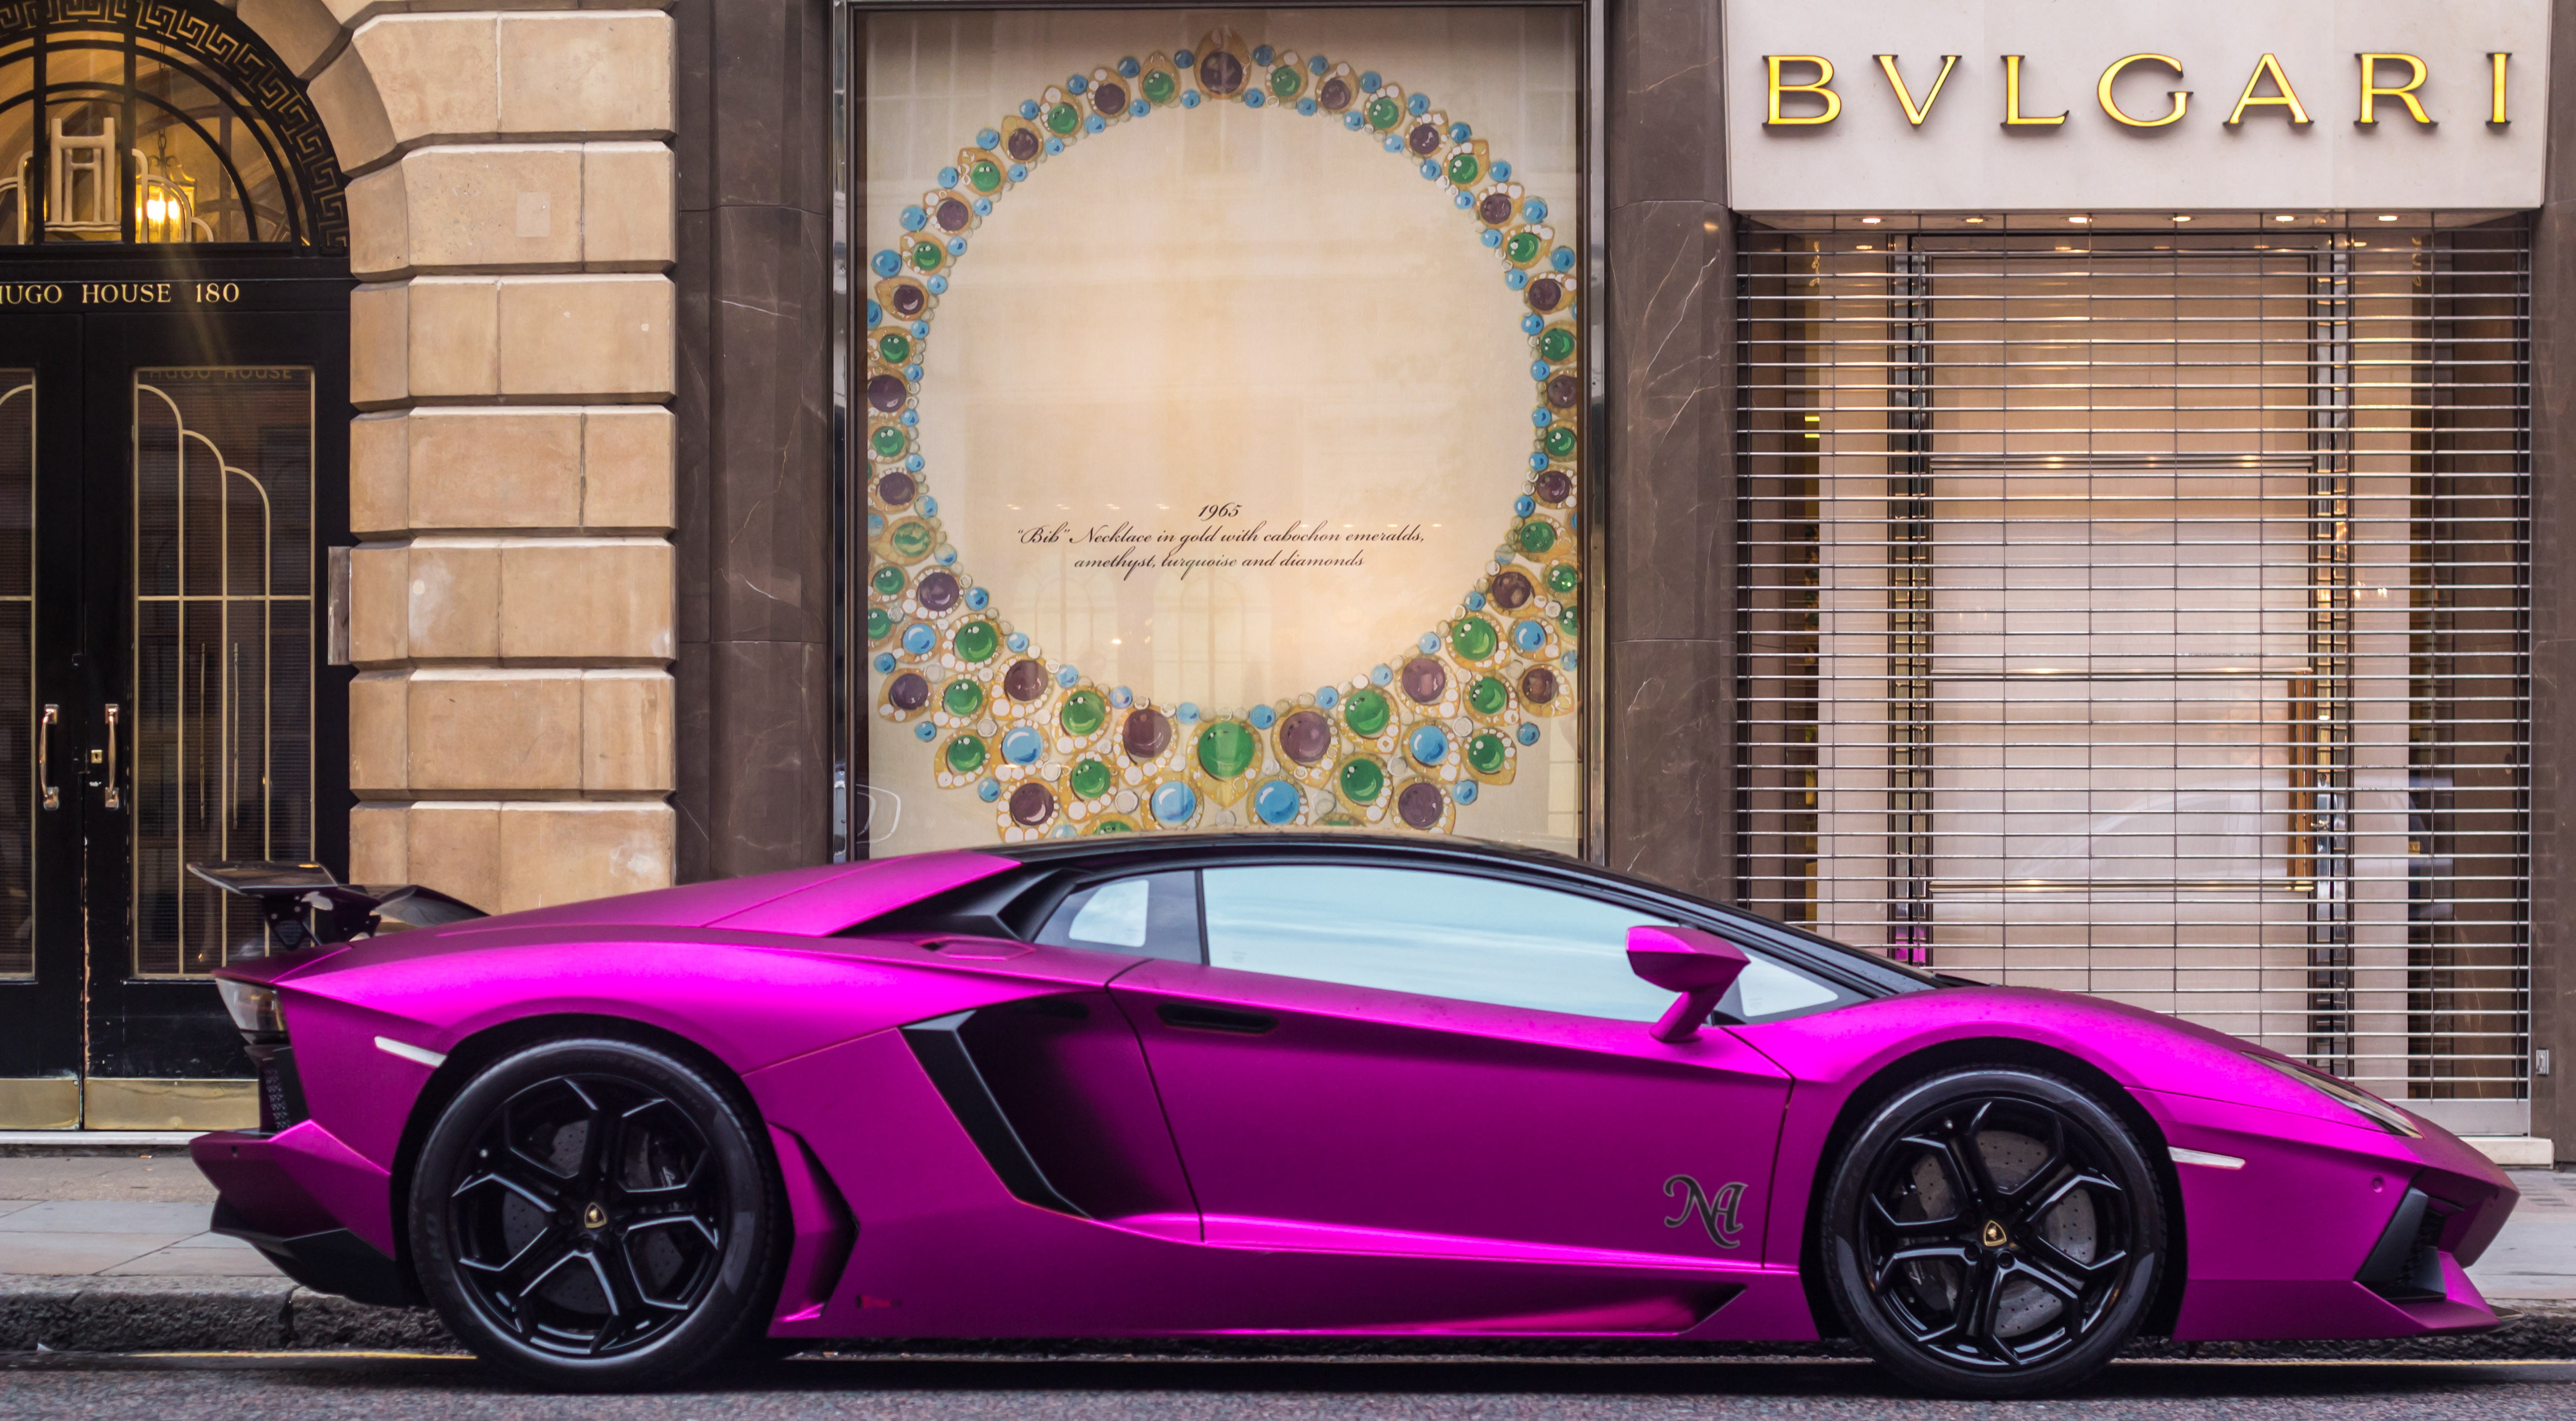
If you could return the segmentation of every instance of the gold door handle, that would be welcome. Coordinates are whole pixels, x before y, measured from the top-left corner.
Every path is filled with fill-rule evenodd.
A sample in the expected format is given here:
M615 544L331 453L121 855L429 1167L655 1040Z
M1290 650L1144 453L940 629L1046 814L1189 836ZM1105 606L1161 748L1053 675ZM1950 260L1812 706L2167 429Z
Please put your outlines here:
M39 740L39 786L41 791L42 807L46 810L57 810L60 806L60 792L50 779L50 744L53 728L60 719L59 705L46 703L41 716Z
M107 735L107 771L103 799L104 807L113 810L121 807L118 770L118 732L121 707L113 702L104 707Z

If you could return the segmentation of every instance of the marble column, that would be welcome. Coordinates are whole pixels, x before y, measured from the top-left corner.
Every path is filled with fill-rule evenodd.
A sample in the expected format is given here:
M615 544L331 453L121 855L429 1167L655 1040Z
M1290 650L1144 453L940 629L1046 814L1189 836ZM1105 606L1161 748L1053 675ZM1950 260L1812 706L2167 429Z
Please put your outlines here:
M1598 483L1607 554L1602 571L1607 620L1606 853L1610 866L1723 900L1734 893L1735 403L1734 231L1725 203L1725 158L1721 137L1722 11L1707 0L1613 0L1608 10L1606 168L1610 315L1606 364L1607 467Z
M681 881L735 876L821 862L830 854L831 482L829 247L830 18L826 0L678 0L679 415L678 858Z

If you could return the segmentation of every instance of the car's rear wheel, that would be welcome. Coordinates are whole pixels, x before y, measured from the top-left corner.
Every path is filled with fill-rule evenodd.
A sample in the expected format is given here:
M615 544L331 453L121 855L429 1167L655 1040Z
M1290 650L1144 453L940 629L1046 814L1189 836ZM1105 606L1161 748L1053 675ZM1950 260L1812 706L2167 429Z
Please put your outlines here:
M665 1386L761 1336L783 1258L786 1230L777 1174L749 1105L698 1067L650 1045L584 1037L532 1045L492 1063L463 1087L432 1126L413 1175L410 1228L413 1260L424 1289L452 1332L477 1355L548 1387L580 1391Z
M2135 1137L2112 1110L2072 1083L2044 1072L1996 1066L1950 1072L1903 1091L1873 1112L1832 1167L1821 1222L1826 1284L1849 1331L1883 1366L1918 1387L1950 1395L1996 1398L2041 1395L2075 1384L2099 1371L2137 1331L2152 1300L2164 1254L2166 1214L2157 1177Z

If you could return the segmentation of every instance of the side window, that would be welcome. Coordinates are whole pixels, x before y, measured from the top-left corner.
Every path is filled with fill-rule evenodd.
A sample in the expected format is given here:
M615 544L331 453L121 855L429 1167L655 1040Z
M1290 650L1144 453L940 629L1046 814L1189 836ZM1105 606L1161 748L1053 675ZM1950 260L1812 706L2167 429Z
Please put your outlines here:
M1106 950L1192 963L1201 961L1195 874L1185 871L1143 875L1087 886L1071 894L1054 910L1035 938L1044 945Z
M1716 1008L1720 1016L1747 1023L1800 1015L1820 1008L1859 999L1858 995L1835 987L1782 964L1751 947L1745 947L1750 963Z
M1633 926L1663 921L1648 913L1551 889L1491 878L1417 870L1323 865L1210 868L1201 875L1210 965L1395 991L1649 1023L1669 1006L1673 997L1633 976L1625 958L1626 933Z

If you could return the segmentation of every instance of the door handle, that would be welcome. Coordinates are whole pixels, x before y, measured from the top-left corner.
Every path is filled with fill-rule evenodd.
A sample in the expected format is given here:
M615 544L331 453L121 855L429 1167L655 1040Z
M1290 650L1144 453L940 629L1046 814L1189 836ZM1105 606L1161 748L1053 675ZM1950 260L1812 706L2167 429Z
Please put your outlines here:
M50 779L50 744L53 728L60 719L59 705L49 703L44 706L40 722L39 749L39 782L43 809L56 811L60 806L60 792Z
M1156 1015L1166 1023L1177 1028L1254 1035L1265 1034L1275 1029L1278 1023L1274 1016L1254 1012L1230 1010L1187 1003L1166 1002L1156 1006Z
M104 707L107 735L107 769L103 800L104 807L113 810L121 807L118 768L118 737L120 714L120 705L110 702Z

